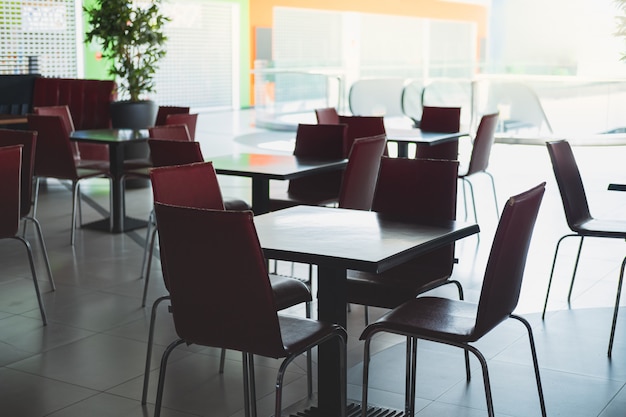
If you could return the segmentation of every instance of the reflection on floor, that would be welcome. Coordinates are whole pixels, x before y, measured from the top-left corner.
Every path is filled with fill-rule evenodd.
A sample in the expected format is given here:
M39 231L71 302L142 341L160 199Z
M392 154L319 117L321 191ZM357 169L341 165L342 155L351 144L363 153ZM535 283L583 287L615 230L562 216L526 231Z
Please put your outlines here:
M0 405L2 415L71 417L152 416L159 356L175 334L165 306L159 312L148 405L142 408L140 401L150 308L140 308L143 281L139 278L145 229L116 236L79 228L75 248L69 246L70 194L64 185L52 180L41 194L38 216L42 225L58 290L50 293L40 256L36 260L50 325L42 327L23 249L13 241L0 241ZM529 319L534 328L549 415L623 417L626 413L626 316L619 319L612 361L606 355L617 276L625 250L622 241L589 240L584 249L570 309L565 301L576 241L566 242L556 272L555 284L545 322L539 319L556 239L568 231L547 155L543 146L495 145L490 170L494 174L501 207L506 198L545 180L548 185L531 246L518 313ZM167 417L212 416L243 416L240 354L228 352L225 374L218 374L219 350L192 346L178 349L171 360L162 415ZM417 416L486 416L484 393L477 361L472 362L475 377L468 385L464 378L462 353L454 348L421 342L418 357ZM540 415L527 342L522 326L511 321L478 343L489 362L496 415L522 417ZM593 214L625 217L626 194L606 191L608 182L624 180L625 147L575 147ZM197 134L206 156L261 149L260 142L289 141L293 133L264 133L255 140L236 141L235 136L253 134L252 111L201 114ZM475 178L481 236L468 238L457 245L458 264L453 274L463 283L468 300L477 298L497 216L494 209L488 179ZM400 338L383 335L375 340L376 355L372 359L370 403L402 410L404 390L404 347ZM357 339L363 327L362 307L352 306L349 316L349 398L360 401L362 344ZM260 358L256 360L259 415L273 414L273 386L277 362ZM108 208L108 182L96 180L85 186L84 222L98 220ZM284 403L302 405L306 392L303 358L290 366L287 376ZM127 191L127 214L140 218L148 218L152 192L146 188ZM225 195L250 199L250 185L246 179L219 177ZM153 268L148 303L165 293L157 261ZM279 263L280 272L291 273L291 264ZM455 296L453 288L441 288L438 294ZM306 274L306 267L296 264L295 274ZM459 198L459 218L463 218L463 203ZM27 233L37 251L31 228ZM303 315L301 307L290 312ZM385 311L373 309L375 317Z

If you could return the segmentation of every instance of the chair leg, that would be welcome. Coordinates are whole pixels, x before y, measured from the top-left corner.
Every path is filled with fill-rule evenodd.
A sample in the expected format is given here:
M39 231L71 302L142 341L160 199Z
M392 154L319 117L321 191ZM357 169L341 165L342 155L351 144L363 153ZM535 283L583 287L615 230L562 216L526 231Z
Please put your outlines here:
M491 180L492 188L494 199L495 206L496 210L496 215L499 216L499 212L500 213L498 204L496 191L494 178L492 174L486 171L483 172L489 176Z
M153 227L154 217L154 210L152 210L149 215L147 228L145 237L144 242L144 252L142 262L142 268L140 273L140 277L143 278L145 274L150 242L151 232Z
M147 394L149 382L150 367L154 337L155 324L156 318L157 307L161 302L170 298L169 296L164 296L159 298L153 303L150 322L149 329L148 343L147 345L146 360L144 374L144 378L141 402L144 406L147 402Z
M184 343L184 339L178 339L170 344L166 349L162 357L161 361L156 399L154 417L160 417L164 384L165 380L165 376L168 358L174 349L181 344Z
M488 413L488 417L495 417L492 395L490 385L488 369L486 360L482 353L472 346L467 344L463 344L464 348L471 351L478 359L481 365L482 370L483 374L483 381Z
M369 368L370 360L370 347L371 337L369 336L365 339L364 344L363 367L362 372L363 376L362 387L361 417L367 417L368 399Z
M576 258L570 286L568 293L568 298L567 296L568 305L571 301L571 297L573 289L576 274L582 248L584 239L584 236L581 236L581 238Z
M78 214L78 227L82 227L83 222L82 209L82 196L80 190L80 185L81 184L77 183L77 187L78 191L77 196L78 206L77 204Z
M77 203L80 208L79 201L79 186L78 182L72 182L72 205L71 228L71 241L70 239L71 246L74 246L75 238L76 212L77 210Z
M530 325L527 320L520 316L512 314L509 316L521 322L526 328L528 333L535 374L540 404L542 416L546 417L546 410L542 386L537 356L535 344L532 329Z
M412 337L408 336L406 338L406 362L405 366L406 370L405 403L405 416L414 416L415 407L416 379L417 344L418 340Z
M49 282L51 286L52 291L56 291L56 288L52 274L46 246L40 224L36 218L32 217L25 217L24 220L27 220L23 223L26 223L26 221L32 221L35 226L36 233L37 233L43 255L44 260L46 267Z
M471 379L471 373L470 364L469 353L468 351L464 349L465 362L466 374L466 380L469 382ZM456 285L458 291L459 297L460 300L464 300L464 294L462 286L460 282L456 280L449 280L449 283Z
M226 349L222 348L221 351L220 355L219 374L223 374L224 373L225 359L226 353Z
M147 261L147 264L145 276L143 293L142 300L142 307L145 307L147 296L147 292L149 283L151 266L155 243L157 230L156 227L152 229L152 234L150 238L149 253Z
M242 362L243 378L244 400L244 407L245 417L251 417L251 406L250 383L251 385L250 376L250 355L248 353L242 352Z
M32 217L36 217L36 214L38 206L38 197L40 185L40 178L36 177L34 181L35 181L33 203L33 213Z
M464 178L461 178L462 184L463 199L464 205L464 221L467 221L468 217L467 197L466 190L466 182L468 182L468 180Z
M626 258L624 258L621 265L617 291L616 297L616 301L614 311L612 324L609 343L608 350L608 357L610 358L612 355L612 349L613 345L617 319L619 310L619 304L620 300L624 274L626 265Z
M346 417L346 411L345 406L347 399L347 393L346 389L347 383L346 375L347 371L347 335L343 329L339 331L336 331L322 340L318 341L318 345L331 338L335 338L337 339L340 352L339 357L340 386L342 387L340 391L340 403L344 405L341 409L340 417ZM277 375L275 388L275 412L274 417L281 417L282 411L282 393L284 377L287 367L295 358L305 352L301 351L292 354L284 359L279 368ZM307 351L312 348L308 346Z
M475 222L478 222L477 215L476 206L475 197L473 189L473 185L472 185L471 181L470 181L466 179L467 184L469 187L472 204L473 209L474 217Z
M544 320L550 291L554 273L557 257L560 247L560 245L565 238L579 236L574 234L570 234L561 237L558 241L556 247L550 274L549 278L543 310L542 315L542 320ZM577 265L578 261L578 257L575 264ZM581 247L582 245L582 238L581 240ZM576 265L574 269L576 270Z
M47 325L47 318L39 287L35 268L31 246L27 240L21 237L17 236L14 238L23 243L26 248L27 253L36 294L41 316L44 326Z

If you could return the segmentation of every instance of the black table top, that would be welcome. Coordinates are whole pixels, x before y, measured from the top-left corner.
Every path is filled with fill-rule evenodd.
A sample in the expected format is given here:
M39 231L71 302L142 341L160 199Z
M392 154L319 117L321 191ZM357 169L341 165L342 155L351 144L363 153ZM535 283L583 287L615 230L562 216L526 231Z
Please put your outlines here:
M311 206L298 206L261 215L255 217L255 224L261 245L267 257L272 259L287 260L337 268L359 270L377 274L426 252L479 232L479 228L477 224L450 221L437 224L421 224L397 219L374 212Z
M147 129L140 129L136 130L132 129L90 129L86 130L78 130L71 133L70 138L75 141L110 144L140 141L146 141L149 137L149 133Z
M206 158L212 162L217 174L233 175L254 178L259 178L281 180L287 180L297 178L315 173L335 170L343 168L347 165L347 159L331 161L322 161L298 158L292 155L282 155L247 153L236 154Z
M429 132L414 128L408 129L390 128L386 130L388 141L414 143L420 145L430 146L437 145L459 139L461 137L466 136L470 133L461 131L459 132L451 133Z

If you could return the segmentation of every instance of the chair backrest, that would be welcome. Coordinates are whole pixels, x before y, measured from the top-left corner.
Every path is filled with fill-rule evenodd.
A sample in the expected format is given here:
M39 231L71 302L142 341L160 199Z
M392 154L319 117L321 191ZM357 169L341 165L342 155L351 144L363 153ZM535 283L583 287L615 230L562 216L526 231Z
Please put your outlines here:
M216 174L212 164L208 161L194 164L178 165L154 168L150 172L154 201L159 203L207 209L224 210L224 204Z
M461 107L439 107L423 106L422 115L419 127L421 130L431 132L454 133L459 132L460 128Z
M339 122L346 125L347 125L346 142L345 141L344 154L346 158L349 154L353 143L356 138L376 136L377 135L386 134L384 123L384 116L349 116L339 115Z
M51 116L57 116L61 117L65 126L65 131L72 133L75 129L74 123L71 115L69 107L66 105L59 105L57 106L48 106L34 107L33 112L38 115ZM76 158L80 158L80 151L78 143L72 143L72 149L74 154Z
M189 133L190 140L195 140L196 129L197 123L198 113L190 114L186 114L171 114L166 117L165 125L186 125Z
M320 160L335 160L345 158L343 151L345 138L347 133L347 128L345 125L329 124L299 124L297 128L294 151L295 156Z
M324 108L315 109L316 118L318 124L339 124L339 116L336 108L332 107Z
M205 162L204 161L199 142L190 141L166 140L161 139L149 139L148 143L150 150L151 161L154 167L159 167L175 165L182 165L201 162Z
M530 242L536 220L545 189L545 182L533 188L509 199L502 213L493 241L484 276L474 331L473 340L477 340L510 315L517 306Z
M71 143L69 137L70 132L66 130L66 126L61 117L57 116L28 115L28 121L29 129L38 132L38 136L35 154L34 176L57 178L60 179L77 179L77 174L75 160Z
M0 238L15 237L19 229L20 217L20 199L21 179L22 145L17 146L0 147L0 214Z
M164 205L156 202L155 213L159 229L162 269L168 281L173 318L177 334L187 342L220 347L276 358L285 356L273 291L269 281L266 263L254 225L252 212L221 211Z
M190 112L190 108L182 106L159 106L157 113L157 116L155 122L155 126L165 125L167 116L171 114L184 114Z
M50 106L34 107L34 113L39 115L54 116L60 116L65 124L66 129L70 132L72 132L75 130L74 125L68 105L60 105L58 106Z
M386 135L379 135L371 137L356 139L352 147L345 172L344 173L339 198L339 207L344 208L366 210L370 210L372 204L380 163L386 144Z
M21 217L27 216L31 209L32 191L32 182L34 167L37 132L33 131L5 129L0 129L0 147L16 146L21 145L22 149L21 175L20 214Z
M391 214L407 218L440 220L455 220L456 212L458 161L444 160L394 158L382 157L380 164L380 169L372 206L373 211Z
M498 120L498 113L493 113L495 114L483 115L481 118L474 140L467 173L469 175L487 170L492 146L494 142L496 129Z
M171 140L188 141L192 141L187 125L183 124L176 125L161 125L153 127L148 129L150 138Z
M415 159L382 157L380 164L379 174L371 210L389 214L410 220L429 221L437 222L455 220L456 214L458 171L458 161L446 160ZM452 271L454 262L454 243L430 252L395 268L394 273L407 277L415 267L421 268L428 267L435 271L439 271L438 275L443 276L449 275Z
M560 193L568 226L574 231L578 230L578 225L592 218L589 207L584 187L576 161L569 142L562 140L557 141L551 141L546 143L556 180Z
M299 124L297 130L293 155L300 157L323 161L342 159L346 157L343 152L346 135L346 126L342 124L336 125L312 124ZM305 197L312 195L321 196L328 196L332 198L338 198L343 175L343 171L333 171L290 180L288 186L288 192L294 196Z

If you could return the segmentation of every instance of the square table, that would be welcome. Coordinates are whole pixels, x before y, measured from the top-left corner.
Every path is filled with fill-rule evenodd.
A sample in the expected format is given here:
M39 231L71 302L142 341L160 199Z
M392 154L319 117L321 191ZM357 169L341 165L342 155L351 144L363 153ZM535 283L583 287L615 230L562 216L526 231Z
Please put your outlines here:
M267 258L313 264L318 265L318 316L321 320L346 326L347 281L347 269L376 273L383 272L425 253L479 232L478 224L451 221L435 223L430 222L420 223L402 220L375 212L312 206L297 206L257 216L254 220L261 246ZM328 412L328 415L340 415L340 388L337 376L339 365L338 351L335 343L325 343L318 348L319 365L318 394L319 407Z
M255 214L262 214L270 211L270 180L289 180L329 171L345 169L347 163L347 159L324 161L299 158L293 155L283 155L252 153L239 153L237 154L206 158L212 162L217 174L247 177L252 178L252 206Z
M114 233L120 233L147 226L147 221L132 218L125 216L124 169L124 149L133 144L148 141L149 131L145 129L136 130L130 129L90 129L88 130L80 130L72 132L70 136L71 140L79 142L103 144L108 145L109 151L110 172L112 180L111 199L111 219L105 219L82 226L100 230L110 231Z
M450 133L421 131L421 129L413 128L408 129L392 128L386 129L388 141L398 143L398 157L408 157L408 144L413 143L419 146L439 146L443 145L447 148L441 153L446 159L454 160L458 159L458 139L469 134L468 132L458 132Z

